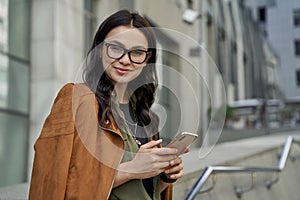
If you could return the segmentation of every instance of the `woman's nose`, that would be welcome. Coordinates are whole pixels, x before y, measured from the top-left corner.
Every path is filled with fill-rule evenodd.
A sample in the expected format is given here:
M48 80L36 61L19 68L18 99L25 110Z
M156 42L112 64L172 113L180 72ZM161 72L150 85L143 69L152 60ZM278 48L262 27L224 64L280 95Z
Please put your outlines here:
M132 63L131 62L129 56L129 55L127 52L123 57L119 59L119 62L125 65Z

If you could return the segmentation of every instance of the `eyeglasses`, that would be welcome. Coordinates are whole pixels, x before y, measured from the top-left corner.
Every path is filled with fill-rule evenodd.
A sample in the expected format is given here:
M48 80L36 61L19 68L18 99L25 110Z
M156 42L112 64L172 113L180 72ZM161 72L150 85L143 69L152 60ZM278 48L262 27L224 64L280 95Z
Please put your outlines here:
M145 62L149 53L149 51L136 49L132 50L128 50L118 45L110 43L104 42L104 45L107 47L106 52L107 56L110 58L119 60L120 59L127 53L131 62L138 64L141 64Z

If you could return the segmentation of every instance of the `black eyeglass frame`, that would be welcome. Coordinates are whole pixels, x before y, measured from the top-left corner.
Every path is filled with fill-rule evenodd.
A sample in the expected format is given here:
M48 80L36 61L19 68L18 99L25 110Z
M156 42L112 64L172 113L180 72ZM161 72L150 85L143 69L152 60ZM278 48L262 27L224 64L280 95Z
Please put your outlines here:
M105 42L103 42L106 47L107 47L106 49L106 53L109 58L118 60L125 56L128 53L129 60L133 63L137 64L141 64L145 62L147 59L150 52L148 49L148 51L144 50L138 49L129 50L123 47L116 44L114 44L107 42L103 41ZM115 46L122 49L123 50L123 54L119 57L113 57L109 55L108 50L110 46ZM147 54L146 55L143 61L141 62L137 62L132 60L131 56L131 52L135 52L133 51L137 52L136 51L142 52Z

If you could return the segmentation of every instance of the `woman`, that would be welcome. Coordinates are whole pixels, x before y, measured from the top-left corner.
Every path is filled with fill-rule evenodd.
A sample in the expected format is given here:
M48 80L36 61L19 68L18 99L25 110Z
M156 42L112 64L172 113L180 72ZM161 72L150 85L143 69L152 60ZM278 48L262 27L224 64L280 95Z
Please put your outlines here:
M79 84L67 84L60 91L55 100L50 114L47 118L40 136L35 145L35 156L29 196L30 199L150 199L172 199L171 183L182 177L183 173L182 159L176 155L176 149L170 148L155 148L161 146L162 142L158 135L158 117L149 109L153 103L157 86L157 78L155 70L156 52L156 40L152 29L147 21L139 15L125 10L121 10L108 17L99 27L88 55L83 77L85 83Z

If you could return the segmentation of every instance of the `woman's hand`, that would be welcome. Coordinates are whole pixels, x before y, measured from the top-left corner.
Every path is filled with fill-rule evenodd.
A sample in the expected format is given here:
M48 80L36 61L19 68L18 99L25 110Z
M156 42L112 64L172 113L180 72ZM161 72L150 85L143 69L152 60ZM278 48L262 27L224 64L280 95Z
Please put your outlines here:
M168 178L173 179L177 179L181 178L184 174L183 169L183 164L182 159L181 157L177 157L177 158L169 162L169 166L164 170L164 172ZM170 184L165 182L164 183L161 179L160 184L161 188L161 192ZM187 147L183 153L183 154L187 153L191 150L188 148Z
M180 157L175 158L177 159L172 160L169 162L169 166L164 170L164 173L171 179L178 179L182 177L183 175L183 167L182 158ZM190 149L188 148L186 148L184 152L183 153L183 154L188 153Z
M173 148L157 148L157 146L161 144L163 140L159 140L155 141L151 141L141 146L138 152L134 158L130 161L120 164L118 170L117 168L117 173L116 178L114 182L114 188L132 179L143 179L155 176L166 170L170 163L175 167L170 171L174 171L178 168L176 163L180 162L176 154L177 150Z
M182 177L183 175L183 166L182 159L181 157L177 157L177 158L169 162L169 166L164 170L164 172L168 178L173 179L178 179Z

